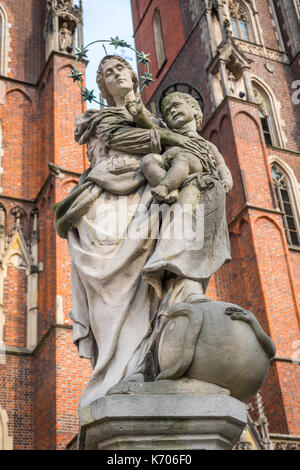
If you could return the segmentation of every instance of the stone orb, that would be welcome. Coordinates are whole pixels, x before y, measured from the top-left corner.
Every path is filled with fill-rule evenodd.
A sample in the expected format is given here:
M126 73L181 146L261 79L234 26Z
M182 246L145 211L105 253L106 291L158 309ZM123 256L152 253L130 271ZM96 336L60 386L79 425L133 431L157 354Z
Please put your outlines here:
M167 322L163 329L158 345L158 362L161 371L156 380L186 378L195 379L214 384L229 390L232 396L246 403L251 397L257 393L265 380L268 373L271 357L275 355L275 348L273 342L264 332L253 314L236 305L221 302L207 301L199 304L177 304L169 312Z

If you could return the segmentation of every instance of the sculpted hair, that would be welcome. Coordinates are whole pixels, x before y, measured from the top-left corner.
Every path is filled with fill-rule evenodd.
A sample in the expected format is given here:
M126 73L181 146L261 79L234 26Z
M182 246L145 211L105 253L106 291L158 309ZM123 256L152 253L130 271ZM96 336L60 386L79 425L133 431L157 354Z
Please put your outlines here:
M116 59L124 65L130 71L133 84L133 89L136 96L139 97L139 94L137 90L139 83L138 78L136 74L129 63L122 57L117 55L106 55L101 61L98 68L96 81L102 95L102 97L106 99L108 105L113 107L116 105L114 100L112 96L108 91L105 84L105 78L103 74L103 67L105 63L112 59Z
M162 111L163 118L165 119L165 108L166 104L170 98L179 98L185 101L190 107L194 109L197 128L200 128L202 123L203 115L202 111L196 99L190 95L185 93L178 92L174 92L169 94L163 99L161 107Z

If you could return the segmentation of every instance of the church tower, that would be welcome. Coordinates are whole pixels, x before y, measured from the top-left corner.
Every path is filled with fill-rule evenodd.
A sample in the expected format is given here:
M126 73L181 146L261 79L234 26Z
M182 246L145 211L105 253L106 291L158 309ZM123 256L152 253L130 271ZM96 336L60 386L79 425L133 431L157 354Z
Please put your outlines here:
M150 54L154 83L143 92L144 102L159 113L159 99L166 86L173 82L186 82L197 87L204 97L205 109L202 135L217 145L233 175L234 186L227 199L227 213L233 260L216 274L209 287L208 295L215 299L235 303L253 311L266 331L273 339L277 347L277 353L260 396L249 405L252 420L261 431L268 448L300 448L300 338L299 334L300 254L300 32L299 24L300 12L299 0L131 0L133 14L136 48Z
M79 88L74 86L69 76L73 67L75 47L82 46L82 4L67 0L0 0L0 382L0 449L49 449L64 448L77 433L77 403L90 373L88 361L80 361L72 341L72 329L69 318L71 307L70 264L66 243L55 235L53 205L63 198L77 182L79 176L86 168L87 163L84 150L75 143L73 138L75 116L84 111ZM79 66L81 73L85 72L85 61L80 61Z

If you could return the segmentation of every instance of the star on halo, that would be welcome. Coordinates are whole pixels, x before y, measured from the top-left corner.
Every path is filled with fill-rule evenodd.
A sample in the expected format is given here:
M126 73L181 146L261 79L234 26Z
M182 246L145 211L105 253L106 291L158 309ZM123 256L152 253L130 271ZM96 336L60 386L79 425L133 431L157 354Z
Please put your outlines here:
M89 90L86 88L82 93L83 101L89 101L90 103L97 97L93 94L94 90Z
M80 49L82 48L76 48L76 50L75 57L79 60L81 60L83 58L87 58L87 55L88 49L84 48Z
M145 66L149 61L150 63L150 60L149 55L151 54L146 54L142 51L140 52L138 52L137 55L138 61L139 63L143 63Z
M149 86L150 83L155 81L152 78L152 73L149 73L145 72L143 76L140 76L141 80L142 80L141 83L142 87Z
M82 81L81 80L81 76L83 76L82 72L81 74L79 70L80 69L74 69L71 71L71 75L68 75L70 76L68 77L73 79L73 83L78 82Z
M108 44L115 47L116 50L119 47L130 47L130 45L126 42L123 40L119 39L119 38L117 35L116 38L110 38L111 42Z

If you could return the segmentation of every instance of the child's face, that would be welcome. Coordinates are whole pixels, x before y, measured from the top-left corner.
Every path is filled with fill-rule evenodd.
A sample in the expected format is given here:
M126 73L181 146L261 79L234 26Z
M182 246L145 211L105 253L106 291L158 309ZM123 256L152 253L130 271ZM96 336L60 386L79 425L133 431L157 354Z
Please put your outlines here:
M195 110L190 106L188 104L185 100L179 97L175 97L173 98L169 98L166 103L164 109L165 120L167 125L170 129L179 129L185 124L195 120Z

